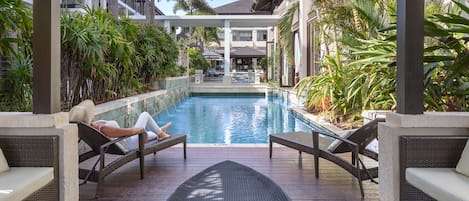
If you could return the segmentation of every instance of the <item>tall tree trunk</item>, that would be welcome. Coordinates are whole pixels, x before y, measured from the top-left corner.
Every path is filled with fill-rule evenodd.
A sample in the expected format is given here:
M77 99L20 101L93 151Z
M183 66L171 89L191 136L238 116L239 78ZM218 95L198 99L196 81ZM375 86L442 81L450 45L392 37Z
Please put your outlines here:
M357 32L361 32L362 28L359 17L358 12L354 7L352 10L353 17L354 27L355 28Z
M337 29L334 25L333 32L333 37L335 49L336 50L335 54L337 65L340 69L342 66L342 65L340 57L340 51L337 38Z
M155 11L154 8L154 0L146 0L145 3L145 9L146 23L151 24L155 23L154 22Z
M113 16L117 19L119 16L118 0L108 0L108 8L111 12Z
M322 29L321 35L322 39L323 43L324 41L325 51L325 55L328 55L329 57L330 53L328 41L326 35L326 30L323 26ZM328 72L330 76L331 78L332 76L332 70L330 65L327 65Z

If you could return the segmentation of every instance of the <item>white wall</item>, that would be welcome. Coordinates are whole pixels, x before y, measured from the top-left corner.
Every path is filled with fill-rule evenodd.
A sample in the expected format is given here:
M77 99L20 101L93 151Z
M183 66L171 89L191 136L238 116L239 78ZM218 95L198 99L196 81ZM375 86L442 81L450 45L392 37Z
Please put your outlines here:
M250 41L235 41L231 40L231 47L252 47L264 49L266 46L266 41L257 41L257 31L259 30L263 30L267 31L269 29L267 28L232 28L231 32L240 31L252 31L252 40ZM220 48L224 47L224 40L220 40L220 45L219 45L215 43L211 43L210 42L209 47L216 48ZM230 37L232 37L232 36L230 33Z

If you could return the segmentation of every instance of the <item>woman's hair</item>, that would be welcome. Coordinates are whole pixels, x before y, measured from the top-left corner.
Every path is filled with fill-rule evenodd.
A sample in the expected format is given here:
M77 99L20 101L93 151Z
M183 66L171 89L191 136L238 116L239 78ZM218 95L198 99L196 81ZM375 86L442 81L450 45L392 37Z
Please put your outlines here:
M82 121L89 124L93 120L94 116L95 106L92 100L85 100L73 107L72 108L69 112L69 120L72 121Z

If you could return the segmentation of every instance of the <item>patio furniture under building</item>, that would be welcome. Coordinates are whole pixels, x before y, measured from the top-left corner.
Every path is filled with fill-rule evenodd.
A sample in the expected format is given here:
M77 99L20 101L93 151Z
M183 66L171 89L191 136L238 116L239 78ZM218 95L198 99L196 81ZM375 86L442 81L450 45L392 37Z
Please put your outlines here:
M231 67L230 71L239 72L246 72L249 70L256 70L254 69L261 65L260 64L261 59L265 57L266 56L265 51L265 49L261 49L252 47L233 47L230 51L230 57ZM220 50L216 50L217 52L223 56L224 56L224 51L219 49Z

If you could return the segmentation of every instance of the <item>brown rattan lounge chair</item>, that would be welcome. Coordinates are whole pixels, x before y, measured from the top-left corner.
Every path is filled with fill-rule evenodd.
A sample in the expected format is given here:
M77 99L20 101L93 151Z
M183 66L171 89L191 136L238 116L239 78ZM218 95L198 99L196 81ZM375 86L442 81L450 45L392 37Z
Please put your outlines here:
M406 180L406 168L456 168L462 153L469 138L468 136L444 135L439 136L400 136L399 154L400 162L400 200L406 201L423 200L436 200L415 187ZM451 188L455 186L447 185Z
M34 192L24 199L26 201L46 200L51 201L58 201L60 196L59 177L59 142L58 136L20 136L0 135L0 146L10 167L52 167L54 170L54 179L38 190Z
M272 158L272 144L276 143L298 150L300 154L304 152L314 155L315 165L315 173L316 177L319 177L319 157L334 163L341 167L358 179L362 198L364 195L362 180L371 179L374 183L378 183L372 179L378 177L378 167L367 168L359 156L359 154L366 156L374 160L378 161L378 153L365 148L369 144L375 139L377 139L377 127L379 122L384 122L384 119L379 118L371 121L352 132L342 137L337 135L333 135L328 133L313 131L312 135L304 132L295 132L276 134L272 134L269 136L270 158ZM348 152L352 153L352 157L351 162L337 155L340 153L346 153Z
M167 148L180 143L183 143L183 149L184 159L186 159L186 135L178 135L172 134L170 138L160 141L155 140L144 143L144 139L143 132L129 137L123 137L115 139L111 139L107 137L99 131L85 123L79 122L75 122L78 126L79 139L82 140L91 147L90 151L80 154L79 159L80 163L99 155L99 156L91 169L79 168L79 177L83 180L82 185L89 181L97 182L96 197L101 190L104 178L118 168L135 159L139 158L140 162L140 176L142 180L144 177L144 156L150 153L156 154L157 151ZM119 142L127 138L139 138L135 140L136 144L131 147L127 147ZM119 158L109 163L105 163L105 154L121 155ZM96 167L99 162L99 167L96 171Z

